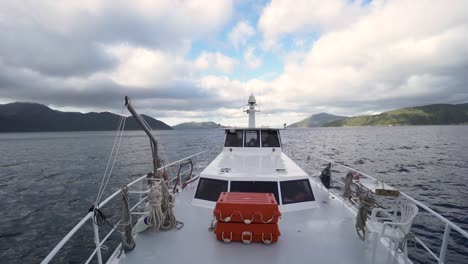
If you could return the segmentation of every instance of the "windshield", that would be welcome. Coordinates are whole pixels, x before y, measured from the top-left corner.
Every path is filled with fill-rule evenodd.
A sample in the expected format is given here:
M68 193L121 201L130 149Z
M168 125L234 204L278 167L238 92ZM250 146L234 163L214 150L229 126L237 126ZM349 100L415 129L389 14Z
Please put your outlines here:
M289 204L302 202L313 201L315 200L310 184L308 179L285 181L280 182L282 202L284 204Z
M241 130L236 130L234 131L226 131L226 138L225 147L243 147L243 131Z

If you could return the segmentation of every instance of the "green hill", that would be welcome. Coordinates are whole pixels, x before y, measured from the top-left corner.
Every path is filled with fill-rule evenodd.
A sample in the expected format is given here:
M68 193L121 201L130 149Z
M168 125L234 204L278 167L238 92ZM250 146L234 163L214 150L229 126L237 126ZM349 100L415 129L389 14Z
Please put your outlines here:
M325 123L323 127L355 126L377 126L400 125L438 125L461 124L468 123L468 104L453 105L449 104L434 104L432 105L404 108L390 111L375 115L365 115L341 119Z
M298 122L292 124L286 127L291 128L303 128L314 127L318 127L328 122L342 119L347 117L343 116L339 116L333 115L326 113L320 113L311 116Z
M173 129L209 129L221 127L219 125L213 122L187 122L185 123L181 123L177 125L173 126Z
M52 109L44 105L33 103L18 103L0 105L0 132L31 132L54 131L111 131L116 129L121 116L108 112L97 113L93 112L84 114L76 112L63 112ZM142 116L151 128L157 130L173 129L163 122L142 114ZM127 118L125 130L139 130L141 129L136 120L131 116Z

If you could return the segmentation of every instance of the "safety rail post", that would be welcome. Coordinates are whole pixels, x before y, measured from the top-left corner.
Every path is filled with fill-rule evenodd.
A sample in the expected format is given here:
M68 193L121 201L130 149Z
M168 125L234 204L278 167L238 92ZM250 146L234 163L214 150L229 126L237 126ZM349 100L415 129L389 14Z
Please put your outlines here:
M446 224L445 227L442 244L441 247L439 258L439 262L437 263L441 264L445 263L446 253L447 253L448 243L450 235L451 228L449 224Z
M96 250L98 261L99 264L102 264L101 246L100 244L99 237L99 228L97 224L96 224L93 219L94 238L94 241L96 245Z

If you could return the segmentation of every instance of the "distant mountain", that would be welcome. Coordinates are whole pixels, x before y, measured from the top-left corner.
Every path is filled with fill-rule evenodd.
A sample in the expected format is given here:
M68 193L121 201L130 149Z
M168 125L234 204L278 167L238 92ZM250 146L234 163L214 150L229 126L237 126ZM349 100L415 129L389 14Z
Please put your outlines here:
M97 131L116 130L120 116L109 112L96 113L94 112L84 114L77 112L63 112L51 109L44 105L33 103L11 103L9 104L0 105L0 132L30 132L53 131ZM159 130L173 129L163 122L145 115L142 115L152 129ZM129 117L126 121L125 130L140 130L139 125L133 117Z
M213 122L184 122L186 123L181 123L172 127L173 128L178 130L183 129L209 129L218 128L219 126L219 125Z
M460 124L468 124L468 104L450 105L452 104L435 104L431 105L405 108L390 111L375 115L365 115L347 118L329 122L323 125L327 127L348 126L377 126L400 125L437 125Z
M457 104L455 105L464 109L468 110L468 103L464 103L466 104Z
M326 123L331 121L338 120L339 120L347 117L343 116L338 116L326 113L318 113L320 114L315 114L303 120L296 123L294 123L288 126L288 128L300 128L317 127L321 126Z

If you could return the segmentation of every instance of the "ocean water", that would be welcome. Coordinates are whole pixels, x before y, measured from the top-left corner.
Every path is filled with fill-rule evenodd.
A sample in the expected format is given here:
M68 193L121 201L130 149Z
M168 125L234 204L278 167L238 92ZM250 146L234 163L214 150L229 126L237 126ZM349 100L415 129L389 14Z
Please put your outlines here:
M95 199L112 145L114 132L68 132L64 133L28 133L0 134L0 263L38 263L85 214ZM284 147L293 153L293 158L299 163L306 159L309 153L326 157L380 178L426 204L468 231L468 126L415 126L406 127L323 128L284 130L281 135ZM151 155L147 138L142 131L126 132L119 150L119 156L105 196L113 192L126 183L146 173L151 170ZM222 130L186 130L182 131L154 131L163 148L161 152L164 162L168 163L196 152L222 144L224 135ZM55 260L56 263L80 263L94 250L91 225L77 233ZM421 212L413 226L413 232L438 253L444 227L440 221ZM451 231L447 263L468 263L468 240ZM410 247L410 255L416 263L431 263L431 258L419 248ZM113 223L118 217L118 202L104 212ZM111 236L111 245L118 243L118 234ZM105 256L109 255L110 251L104 251Z

